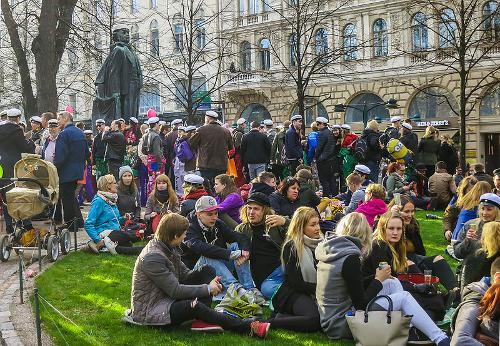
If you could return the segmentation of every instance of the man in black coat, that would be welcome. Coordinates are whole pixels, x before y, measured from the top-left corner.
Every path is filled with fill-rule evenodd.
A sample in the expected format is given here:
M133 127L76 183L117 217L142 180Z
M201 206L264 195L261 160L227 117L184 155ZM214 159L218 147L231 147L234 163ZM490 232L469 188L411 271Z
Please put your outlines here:
M400 139L400 142L407 148L412 151L413 155L415 156L417 152L418 148L418 137L412 130L412 125L406 122L405 121L402 125L403 130L402 131L402 135Z
M229 229L222 221L218 219L218 211L219 207L215 199L210 196L203 196L196 201L195 210L189 214L188 219L190 223L186 236L182 244L183 252L182 259L187 267L197 269L205 265L209 265L215 269L217 275L221 277L221 282L226 290L232 283L238 292L242 294L248 290L253 291L255 288L250 270L249 262L250 252L250 240L246 235ZM237 278L232 274L236 270Z
M122 166L124 157L126 150L126 143L125 138L123 134L120 130L120 122L117 120L113 120L110 128L106 127L103 134L102 141L106 144L105 157L107 162L108 172L114 176L117 182L119 181L119 168Z
M295 175L297 166L303 162L303 149L301 140L301 136L300 132L302 127L302 115L296 115L292 116L291 121L292 122L290 126L286 132L284 141L285 147L285 152L288 163L290 167L290 175Z
M329 129L328 126L328 119L319 116L316 120L318 128L318 143L314 155L316 161L319 179L323 189L323 194L326 196L335 196L338 192L338 187L332 165L335 158L337 139Z
M271 149L271 144L267 136L263 133L259 131L260 124L254 120L251 124L251 130L243 136L240 150L243 163L248 169L250 180L254 180L258 175L266 170L266 166L269 162Z
M378 128L378 124L375 120L371 120L373 121L368 122L367 127L363 131L360 138L366 142L366 151L364 159L358 159L359 163L360 163L368 167L370 171L369 177L368 177L371 181L376 182L378 181L379 169L383 151L380 146L380 139L381 135Z

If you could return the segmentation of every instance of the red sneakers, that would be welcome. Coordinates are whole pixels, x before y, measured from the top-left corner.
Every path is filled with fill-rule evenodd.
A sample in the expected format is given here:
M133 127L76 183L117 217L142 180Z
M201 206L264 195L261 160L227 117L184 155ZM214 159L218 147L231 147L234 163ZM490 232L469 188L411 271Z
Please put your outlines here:
M217 325L209 324L203 321L199 320L193 320L192 324L191 325L191 330L194 331L200 331L214 333L219 333L223 332L223 328L221 326Z
M251 323L250 327L251 331L250 336L255 336L261 338L266 338L268 332L270 327L270 323L264 322L255 321Z

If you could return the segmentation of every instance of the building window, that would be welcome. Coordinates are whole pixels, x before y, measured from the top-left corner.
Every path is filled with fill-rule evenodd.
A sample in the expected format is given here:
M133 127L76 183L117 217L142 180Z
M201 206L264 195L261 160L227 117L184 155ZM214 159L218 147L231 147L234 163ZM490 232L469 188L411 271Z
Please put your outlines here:
M381 120L385 120L389 119L390 115L388 109L384 105L384 101L377 95L373 93L362 93L355 97L350 101L346 110L345 114L345 118L344 122L349 123L364 123L364 117L366 117L366 122L376 118L380 118Z
M269 39L265 38L261 40L260 45L260 51L261 69L264 70L269 70L271 65L270 60L270 43Z
M321 28L316 31L315 40L315 52L317 56L323 56L327 54L328 50L328 35L326 30L327 29Z
M480 116L500 116L500 82L488 90L486 94L481 98L480 109Z
M417 51L428 50L428 34L427 19L426 15L421 12L417 12L412 19L412 50Z
M158 85L147 85L141 89L139 105L139 114L143 114L147 113L148 109L152 108L159 112L161 111L161 105L160 90Z
M246 7L246 1L248 0L239 0L239 14L240 16L244 16L245 15Z
M195 45L196 45L198 49L202 49L205 47L206 41L206 32L204 26L204 19L197 19L196 22L196 36Z
M247 105L240 115L240 118L243 118L247 120L246 122L247 124L251 124L251 122L255 121L259 123L266 119L271 119L271 116L269 112L266 107L261 104L257 103L252 103L248 105Z
M138 50L140 36L139 35L139 29L137 24L135 24L131 27L130 32L131 33L130 38L131 46L136 50Z
M306 98L304 102L305 110L305 122L306 126L310 126L312 122L314 122L317 117L324 117L327 119L329 119L327 110L324 106L318 99L314 98ZM293 108L292 114L300 114L299 111L298 104Z
M252 15L258 14L260 11L260 2L263 0L249 0L249 14Z
M131 14L137 14L139 11L139 0L131 0L130 5L130 10Z
M446 7L441 14L439 26L439 48L452 48L455 41L455 33L457 26L455 19L455 15L452 9Z
M67 52L68 56L68 69L71 71L75 70L77 68L78 64L77 48L76 47L72 42L69 46L68 44Z
M102 37L99 33L95 33L94 41L95 53L96 60L98 63L102 62L102 56L103 50Z
M191 89L192 100L194 108L198 105L203 102L207 95L207 91L206 78L202 77L192 78ZM178 107L186 108L187 104L188 86L187 80L177 80L175 83L175 88L176 102Z
M243 71L251 71L251 47L250 42L246 41L241 44L241 67Z
M374 57L386 57L388 54L388 42L387 25L385 20L380 18L375 21L373 25L373 29L374 51Z
M95 3L95 8L96 18L100 21L102 21L104 18L104 16L102 4L101 0L96 0Z
M181 23L177 23L175 24L174 25L174 31L175 51L178 52L182 52L183 50L183 37L184 39L183 27Z
M149 1L150 9L157 9L158 6L157 1L158 0L151 0Z
M290 66L297 66L298 56L297 57L298 52L297 47L298 43L296 34L295 33L289 36L289 62Z
M118 16L119 12L119 0L112 0L112 7L111 11L112 13L112 17L115 18Z
M153 56L159 56L159 37L158 24L156 20L152 20L150 24L150 54Z
M263 12L270 12L271 10L270 1L272 0L262 0L262 4Z
M344 60L348 61L357 59L357 47L358 45L357 40L357 36L356 27L353 23L349 23L344 27L343 34L343 44L344 56Z
M452 109L458 109L458 105L453 95L444 88L436 87L429 87L420 90L411 100L408 112L408 117L414 117L418 116L420 119L447 118L455 115Z
M485 34L488 39L496 40L500 40L500 13L498 13L498 3L495 1L489 1L484 5L483 10L483 23Z
M77 106L77 95L74 93L68 95L68 103L74 110L76 114Z

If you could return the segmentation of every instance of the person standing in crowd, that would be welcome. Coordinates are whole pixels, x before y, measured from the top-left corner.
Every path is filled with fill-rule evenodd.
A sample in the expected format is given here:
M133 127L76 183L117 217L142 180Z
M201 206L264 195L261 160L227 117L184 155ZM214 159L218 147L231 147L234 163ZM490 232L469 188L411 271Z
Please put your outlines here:
M119 179L119 168L122 166L124 157L126 150L126 145L125 138L123 134L120 129L120 123L117 119L111 122L111 127L105 127L102 139L106 146L105 155L106 162L107 164L108 172L114 176L117 182Z
M40 154L42 149L45 145L45 142L49 136L49 132L48 125L49 120L57 120L55 114L51 112L45 112L40 116L41 118L42 124L42 128L44 129L41 134L40 145L40 152L36 154Z
M306 161L305 165L306 164L312 167L315 163L314 160L314 156L316 149L318 145L318 125L316 121L315 121L311 123L311 131L307 136L307 142L306 149L307 147Z
M95 124L96 124L97 135L94 137L92 151L92 155L93 165L95 166L96 174L96 181L102 176L108 173L107 165L105 161L105 157L106 145L102 140L104 132L105 126L105 121L102 119L97 119Z
M346 177L353 172L354 167L356 164L356 160L353 153L353 146L358 137L355 133L351 132L351 127L347 124L342 124L341 127L342 132L342 136L341 149L339 155L342 159L342 173L343 177Z
M408 122L403 122L401 126L402 128L402 135L400 139L400 142L408 149L413 153L413 155L414 159L418 151L418 136L411 130L413 129L412 125Z
M382 158L382 150L379 143L380 138L380 134L378 124L376 120L372 120L367 123L367 127L364 129L360 138L362 140L366 143L366 151L363 158L357 157L359 163L367 166L370 170L370 174L369 179L374 182L377 182L379 173L380 166L380 162ZM355 153L360 151L358 151L354 148Z
M260 173L264 172L269 161L271 148L271 144L268 139L267 136L259 131L259 123L254 120L251 124L251 130L243 136L241 143L241 155L243 163L247 166L250 180L256 178Z
M337 138L332 133L328 127L328 119L319 116L316 120L318 130L317 141L317 147L315 148L314 157L318 172L318 177L323 189L323 195L328 196L332 196L338 194L338 185L336 182L336 178L333 171L333 165L337 152L336 148L337 142Z
M178 129L179 137L175 145L174 173L175 179L175 188L178 195L180 198L183 194L183 187L184 177L186 174L193 173L196 169L196 158L189 145L189 140L193 134L196 129L196 126L188 126L184 127L179 127Z
M183 124L181 119L174 119L171 123L171 129L165 137L165 147L164 152L166 163L166 173L169 177L173 177L173 163L175 156L175 144L178 138L179 127Z
M145 137L148 131L149 125L146 123L140 126L141 136L138 143L138 156L140 160L138 170L138 174L139 178L138 185L140 192L141 200L140 198L141 207L145 207L148 195L147 193L148 173L147 164L148 166L148 155L143 153L142 149Z
M400 131L401 131L402 124L401 126L401 120L402 120L400 116L394 116L390 118L391 126L388 126L383 133L380 138L380 143L385 149L387 146L388 142L392 139L400 139L401 135Z
M228 162L228 153L233 147L233 140L229 131L221 126L217 121L218 117L218 113L214 111L207 111L205 118L205 125L201 126L197 131L190 139L189 143L192 150L196 153L197 161L197 167L200 172L201 176L209 182L212 188L215 176L226 173Z
M286 121L283 125L283 127L277 127L278 131L276 135L272 144L271 152L271 156L272 172L279 181L284 178L283 174L285 169L287 165L285 145L285 139L286 131L290 125L290 121Z
M471 166L472 172L473 172L473 176L479 181L485 181L489 183L492 189L495 187L492 176L486 173L485 172L485 168L483 164L481 163L476 163Z
M451 199L456 192L456 186L454 182L453 178L447 171L446 163L442 161L438 161L436 164L435 173L430 177L428 182L429 186L429 191L433 199L431 203L434 210L443 210L450 203Z
M40 153L41 149L41 137L44 130L42 126L42 118L39 116L33 116L30 118L30 122L31 130L27 132L26 133L25 135L27 139L31 141L31 142L34 146L34 152L36 153Z
M92 150L93 139L92 138L92 130L84 130L84 134L87 142L89 156L85 166L84 178L81 185L78 183L76 194L78 200L80 205L82 205L84 201L84 197L86 197L87 201L91 202L94 196L95 192L92 181L92 159L90 154Z
M428 126L426 130L424 135L420 141L418 148L418 162L424 165L427 171L426 176L428 178L433 175L435 170L435 166L438 160L438 156L441 145L441 141L439 139L439 131L432 126Z
M56 143L58 135L59 135L60 131L58 123L56 119L52 119L48 121L49 137L45 140L41 155L42 159L54 163Z
M71 113L64 111L58 113L58 123L61 130L56 142L54 164L58 170L59 180L59 191L64 213L64 220L68 226L72 222L76 222L76 228L83 228L83 218L75 196L77 181L83 179L84 169L88 151L87 143L84 135L82 131L74 126Z
M153 117L148 120L149 128L148 133L146 134L142 144L141 150L142 154L147 155L148 184L147 189L148 197L154 187L157 175L164 174L165 170L165 159L163 155L164 151L162 149L162 141L159 133L158 132L160 128L159 122L159 118Z
M235 181L237 186L240 187L246 183L246 180L244 174L244 167L242 159L241 150L241 145L244 134L245 134L246 120L245 118L239 118L236 123L236 127L232 133L232 137L234 144L235 152L234 157L235 165L237 173L237 176Z
M128 128L124 131L124 134L127 145L137 146L139 141L142 136L142 134L138 125L138 121L136 117L132 117L131 116L130 121Z
M297 166L303 162L303 149L301 139L301 132L303 119L301 115L296 114L291 117L291 123L290 127L286 130L284 142L287 162L290 168L290 175L295 175L297 168Z
M264 126L265 124L266 134L270 143L272 144L276 135L276 129L273 128L273 121L270 119L265 119L263 122Z
M496 195L500 196L500 168L498 168L493 171L494 186L493 193L498 194Z
M17 109L8 109L6 113L7 120L0 122L0 165L3 169L3 178L14 178L14 164L21 159L21 154L24 153L30 152L31 147L25 137L23 131L19 125L21 115L21 111ZM13 221L9 214L6 204L3 204L3 211L6 227L6 232L9 234L14 232ZM3 201L5 201L5 194L10 188L6 187L12 183L5 181L7 182L0 182L0 191ZM32 229L31 222L24 222L25 229Z
M441 137L441 146L439 150L438 156L438 160L446 163L446 168L447 172L451 175L455 174L457 166L459 165L458 154L453 141L448 134L446 134Z

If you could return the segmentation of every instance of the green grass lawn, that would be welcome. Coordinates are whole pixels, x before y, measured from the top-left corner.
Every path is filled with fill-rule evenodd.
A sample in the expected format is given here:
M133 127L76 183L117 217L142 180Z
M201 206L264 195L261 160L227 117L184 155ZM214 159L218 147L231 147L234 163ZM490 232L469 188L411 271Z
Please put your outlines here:
M57 345L218 345L259 345L263 343L273 345L353 345L352 341L331 343L322 333L308 334L294 333L281 330L272 330L267 340L263 341L226 332L222 335L212 335L191 332L186 326L173 329L140 327L124 325L120 319L123 313L130 305L131 279L135 258L122 256L113 256L105 254L98 256L78 251L57 262L37 279L37 285L41 296L79 326L77 327L49 309L41 306L43 326L46 332L51 335ZM442 254L446 244L442 235L442 220L425 220L425 213L419 211L418 216L421 223L422 234L429 254ZM456 263L448 258L455 268Z

